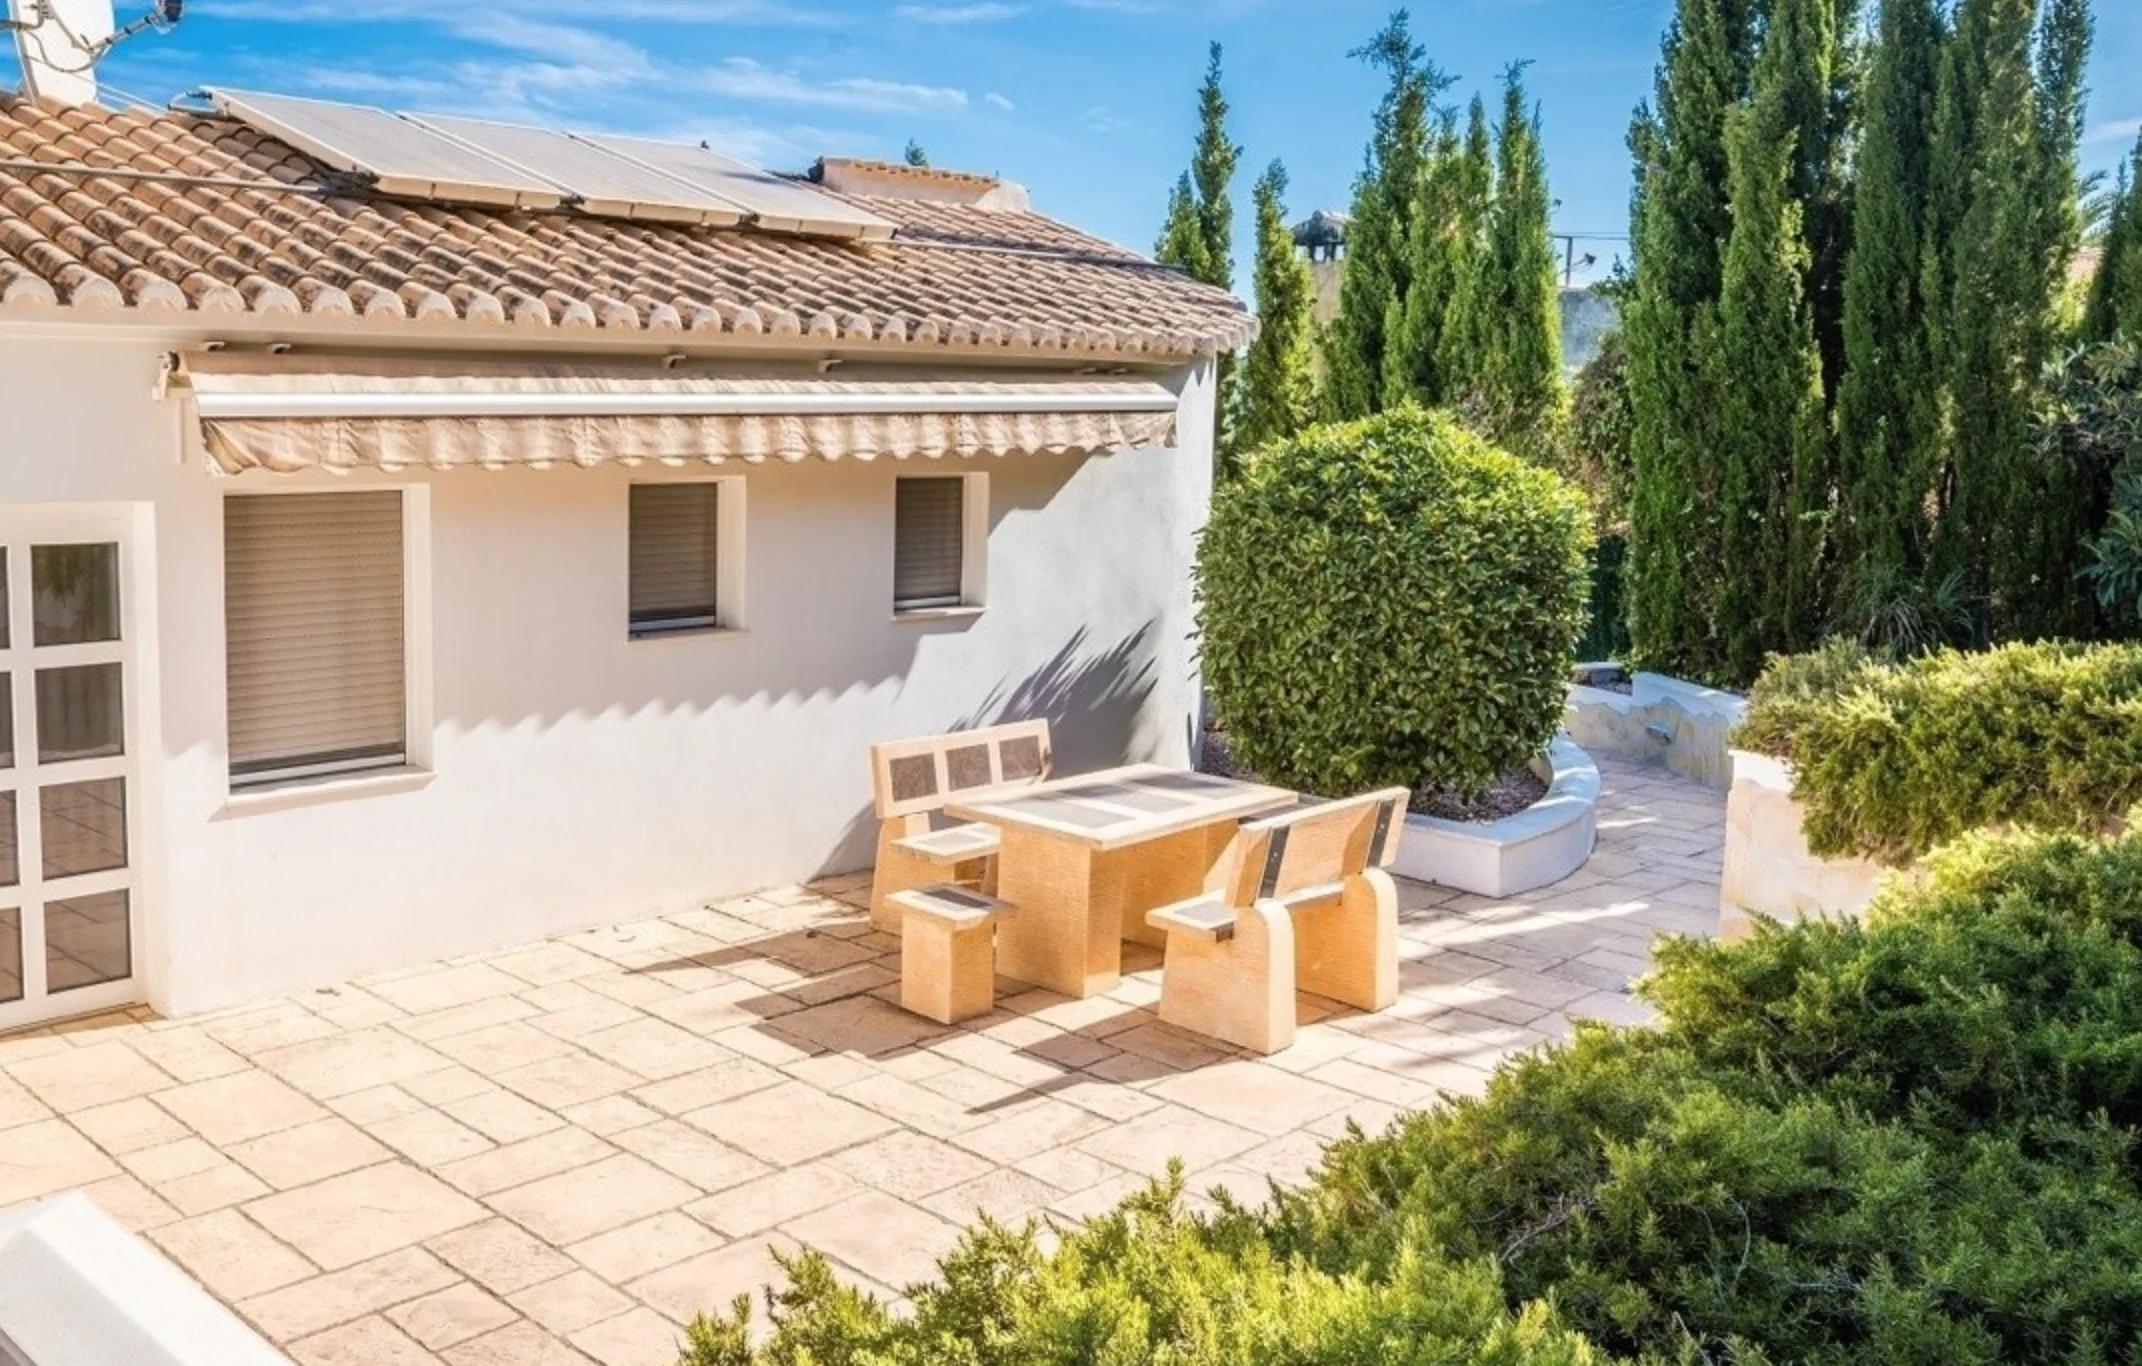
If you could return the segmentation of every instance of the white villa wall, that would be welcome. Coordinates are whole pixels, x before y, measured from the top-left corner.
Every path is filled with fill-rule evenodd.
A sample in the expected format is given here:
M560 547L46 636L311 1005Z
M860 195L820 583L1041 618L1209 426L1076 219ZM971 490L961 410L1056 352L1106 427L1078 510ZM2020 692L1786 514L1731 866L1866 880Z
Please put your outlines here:
M1070 770L1129 760L1188 761L1199 713L1189 569L1210 481L1210 366L1185 373L1180 450L957 463L851 462L719 467L747 479L748 631L634 642L626 638L626 498L631 481L715 473L710 467L430 473L400 477L430 488L433 715L430 781L250 809L229 802L225 748L221 499L240 485L347 488L396 482L383 476L216 476L181 453L179 404L151 398L159 356L174 339L21 329L0 334L0 504L148 500L155 506L163 759L146 867L149 998L166 1013L187 1013L868 864L868 743L1035 713L1057 721L1059 764ZM990 473L989 604L972 620L895 621L890 611L894 480L901 472Z

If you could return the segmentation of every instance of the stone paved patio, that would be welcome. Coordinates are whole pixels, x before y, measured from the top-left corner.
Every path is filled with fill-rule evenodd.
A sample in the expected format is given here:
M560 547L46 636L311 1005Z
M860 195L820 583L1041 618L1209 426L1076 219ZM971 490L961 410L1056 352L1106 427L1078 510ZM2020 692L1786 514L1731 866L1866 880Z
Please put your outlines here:
M898 943L869 929L861 879L840 879L335 988L218 1016L166 1022L140 1012L0 1039L0 1207L81 1186L306 1366L669 1366L684 1321L764 1283L771 1249L815 1245L880 1294L927 1274L973 1212L1077 1218L1109 1204L1179 1156L1199 1191L1220 1184L1254 1199L1268 1178L1298 1179L1350 1118L1372 1128L1445 1092L1477 1093L1498 1057L1566 1032L1573 1015L1632 1021L1645 1013L1624 991L1656 932L1709 933L1716 922L1723 796L1653 770L1606 762L1600 850L1581 873L1541 893L1501 902L1402 883L1402 1000L1392 1012L1368 1018L1308 999L1299 1045L1272 1060L1253 1060L1157 1022L1158 965L1147 955L1111 997L1079 1002L1028 990L963 1028L941 1029L889 1006Z

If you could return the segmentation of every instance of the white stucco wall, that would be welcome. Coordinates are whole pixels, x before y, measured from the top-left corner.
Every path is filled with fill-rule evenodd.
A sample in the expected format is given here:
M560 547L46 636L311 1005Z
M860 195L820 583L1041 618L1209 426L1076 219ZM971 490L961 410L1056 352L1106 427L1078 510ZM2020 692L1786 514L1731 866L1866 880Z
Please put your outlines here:
M162 751L146 867L150 999L168 1013L186 1013L866 865L871 831L865 751L871 741L1038 713L1056 722L1059 764L1069 771L1128 760L1187 761L1198 703L1189 567L1211 477L1210 366L1171 376L1184 387L1180 448L1080 460L1045 456L990 462L989 603L973 620L896 623L890 613L893 480L912 466L895 462L721 467L747 479L748 631L633 643L625 634L626 500L630 481L716 472L612 468L404 475L430 489L434 777L420 788L237 813L227 805L220 501L238 485L352 487L397 482L381 476L216 476L181 454L179 404L151 398L158 358L174 337L0 328L0 504L150 500L156 525Z

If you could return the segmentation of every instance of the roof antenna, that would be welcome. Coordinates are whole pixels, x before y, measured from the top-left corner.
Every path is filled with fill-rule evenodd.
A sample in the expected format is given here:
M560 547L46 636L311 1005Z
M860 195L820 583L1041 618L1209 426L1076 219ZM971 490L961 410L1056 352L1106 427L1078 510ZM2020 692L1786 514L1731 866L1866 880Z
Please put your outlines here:
M7 0L11 17L0 21L0 31L13 32L23 71L25 88L31 96L73 106L95 102L97 91L94 66L116 45L144 31L167 32L183 18L185 0L154 0L148 12L122 27L116 27L111 0Z

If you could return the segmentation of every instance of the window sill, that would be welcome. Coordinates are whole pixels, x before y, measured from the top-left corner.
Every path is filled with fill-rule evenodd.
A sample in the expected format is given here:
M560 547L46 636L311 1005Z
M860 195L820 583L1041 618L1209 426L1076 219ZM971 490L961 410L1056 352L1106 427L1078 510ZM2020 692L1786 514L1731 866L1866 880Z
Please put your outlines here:
M353 774L313 778L300 778L229 793L219 816L238 817L319 804L415 791L429 786L436 776L432 769L403 766Z
M895 610L891 620L896 623L974 619L983 614L985 607L978 603L953 606Z
M627 642L634 645L654 643L671 640L703 640L710 638L741 636L747 633L744 627L724 625L628 631Z

